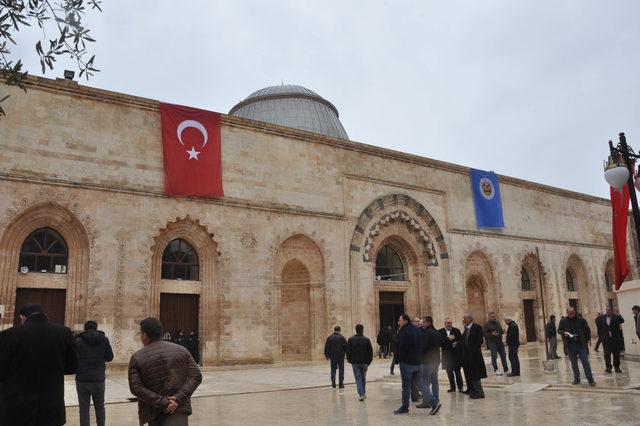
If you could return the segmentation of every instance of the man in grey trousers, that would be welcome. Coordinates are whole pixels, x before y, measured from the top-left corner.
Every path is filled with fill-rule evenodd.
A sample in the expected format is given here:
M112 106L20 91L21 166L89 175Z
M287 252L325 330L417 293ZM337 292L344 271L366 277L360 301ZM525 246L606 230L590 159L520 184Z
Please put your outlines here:
M557 354L557 329L555 321L556 318L555 315L551 315L549 321L546 325L545 330L547 337L549 340L549 353L546 355L549 360L553 359L557 359L561 358Z

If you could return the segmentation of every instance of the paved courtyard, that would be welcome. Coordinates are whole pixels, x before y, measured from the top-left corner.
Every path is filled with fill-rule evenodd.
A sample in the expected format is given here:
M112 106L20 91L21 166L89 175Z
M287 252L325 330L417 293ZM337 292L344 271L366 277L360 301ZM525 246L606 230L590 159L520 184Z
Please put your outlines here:
M388 361L376 359L368 374L367 401L358 402L352 372L346 368L346 390L332 389L328 384L328 367L320 363L274 367L258 367L205 371L203 382L193 398L194 413L190 418L191 425L239 425L257 421L263 424L387 424L394 422L401 424L425 424L425 410L413 409L408 416L393 416L392 411L400 406L400 384L398 376L389 376ZM490 371L490 376L485 382L487 399L473 401L461 394L441 392L443 408L437 417L427 416L430 424L462 424L472 422L502 424L638 424L640 392L640 363L623 362L623 374L605 375L601 355L592 353L591 361L598 387L570 386L572 376L568 360L560 359L555 373L543 373L541 363L544 348L540 345L529 345L521 350L522 377L518 378L496 377ZM130 402L126 376L114 374L109 377L107 385L107 412L108 424L115 425L137 424L137 404ZM74 382L69 380L66 388L68 425L78 424ZM441 390L446 390L446 375L441 371Z

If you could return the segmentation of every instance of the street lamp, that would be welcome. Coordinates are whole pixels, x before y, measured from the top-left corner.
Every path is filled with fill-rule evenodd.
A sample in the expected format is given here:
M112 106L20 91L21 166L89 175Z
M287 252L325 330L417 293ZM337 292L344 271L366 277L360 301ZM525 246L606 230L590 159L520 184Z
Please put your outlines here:
M640 191L640 164L635 175L633 169L634 161L640 159L640 155L636 154L626 143L626 138L624 133L619 133L619 141L618 145L614 147L613 142L609 140L610 155L605 165L605 178L611 187L617 190L621 190L626 183L628 186L632 208L637 240L640 248L640 212L635 191L635 187Z

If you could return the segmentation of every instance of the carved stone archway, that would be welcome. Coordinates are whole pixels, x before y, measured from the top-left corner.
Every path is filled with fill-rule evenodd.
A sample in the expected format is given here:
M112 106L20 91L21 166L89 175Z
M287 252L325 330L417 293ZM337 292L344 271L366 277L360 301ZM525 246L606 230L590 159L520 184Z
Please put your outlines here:
M362 322L375 330L379 329L379 292L395 287L391 291L403 291L406 310L414 315L432 315L439 320L443 319L452 304L449 271L449 255L445 238L435 220L423 205L406 194L392 194L374 200L359 216L351 240L350 253L351 307L353 322ZM375 279L375 263L376 255L383 245L388 243L396 244L399 252L403 252L408 260L409 281L402 283L378 283Z
M182 219L178 218L173 222L168 223L154 238L154 244L151 250L151 262L149 308L150 315L160 317L160 292L175 293L187 292L191 294L199 294L199 334L201 345L203 366L223 363L220 347L220 294L221 280L218 243L214 239L214 235L196 220L188 216ZM167 245L175 239L182 239L189 243L197 253L199 261L199 281L182 283L178 282L169 282L161 279L162 255ZM175 290L170 288L175 285Z
M308 236L301 234L295 234L285 239L278 247L275 255L273 268L274 302L277 314L273 325L277 336L277 349L274 358L279 361L285 359L294 360L298 355L315 360L323 358L324 341L327 331L327 314L324 257L317 243ZM300 333L300 338L307 342L308 347L300 349L297 354L289 351L287 339L295 338L295 331L292 327L305 327ZM300 325L289 323L289 319L299 315ZM309 307L305 315L300 309L304 303Z
M67 209L54 202L47 202L29 208L17 216L6 228L0 240L0 304L5 305L5 313L2 322L5 326L12 323L15 310L16 289L20 287L28 287L47 286L51 288L64 288L66 292L65 325L76 328L80 327L86 319L87 307L90 245L86 230L78 218ZM35 230L44 227L52 228L64 238L68 247L68 262L66 274L18 274L18 269L20 250L25 239Z

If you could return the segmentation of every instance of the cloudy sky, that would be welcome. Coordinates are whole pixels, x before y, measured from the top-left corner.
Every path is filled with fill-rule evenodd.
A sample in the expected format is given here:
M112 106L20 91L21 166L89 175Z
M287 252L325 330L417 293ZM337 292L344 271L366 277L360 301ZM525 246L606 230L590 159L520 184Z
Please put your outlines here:
M258 88L283 83L304 85L334 103L340 112L341 121L352 140L411 153L608 198L608 187L602 176L602 163L608 154L607 140L624 130L631 146L640 147L640 2L633 0L599 1L526 0L440 1L308 0L146 1L104 0L104 12L89 21L95 38L96 65L103 71L84 84L150 98L224 112ZM25 33L15 54L22 55L30 70L41 75L31 39ZM46 76L62 76L65 62Z

